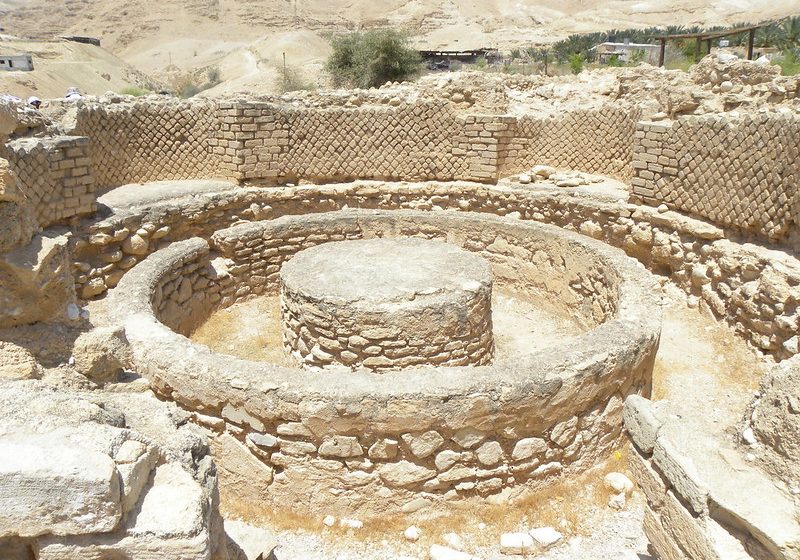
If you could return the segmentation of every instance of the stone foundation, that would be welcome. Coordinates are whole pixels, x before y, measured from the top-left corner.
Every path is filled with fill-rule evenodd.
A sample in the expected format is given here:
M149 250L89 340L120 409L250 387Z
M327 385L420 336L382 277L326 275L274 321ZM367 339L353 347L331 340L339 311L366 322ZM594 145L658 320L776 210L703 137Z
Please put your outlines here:
M155 390L194 412L198 420L225 432L260 461L270 483L263 501L307 512L323 506L367 515L399 511L418 497L430 502L496 493L505 488L537 487L560 474L585 470L617 443L620 432L617 426L624 395L649 392L653 356L658 342L659 312L650 295L654 288L640 267L605 246L555 228L483 216L413 212L348 211L244 224L216 233L211 242L219 257L212 256L209 245L200 238L179 242L150 256L125 276L109 302L134 349L136 368L149 378ZM304 248L342 239L405 237L409 235L442 240L477 253L492 263L496 285L525 290L568 311L595 328L575 339L514 362L477 367L419 367L394 375L335 369L323 375L218 355L171 330L167 324L185 330L215 305L229 305L251 294L277 293L281 264ZM186 286L185 290L164 289L171 285Z
M424 365L458 366L489 364L492 354L491 287L491 271L486 261L450 245L418 239L374 240L333 242L302 251L282 267L280 274L284 341L287 349L302 364L324 367L336 363L354 368L363 367L375 370L392 369Z

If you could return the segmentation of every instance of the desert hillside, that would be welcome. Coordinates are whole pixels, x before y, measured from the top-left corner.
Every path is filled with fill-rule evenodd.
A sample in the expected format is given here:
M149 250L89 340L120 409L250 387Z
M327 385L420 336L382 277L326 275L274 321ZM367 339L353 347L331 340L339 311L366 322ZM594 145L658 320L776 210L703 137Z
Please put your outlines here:
M34 71L8 71L0 72L0 93L10 94L24 98L33 94L48 98L62 97L70 86L78 86L83 93L98 95L108 91L121 91L126 88L137 87L154 90L162 87L142 72L101 47L63 40L51 41L23 40L0 36L0 53L13 55L26 53L33 55Z
M187 72L203 73L207 68L219 68L222 83L208 93L256 90L269 91L274 85L277 67L283 64L283 52L288 63L314 82L327 53L327 36L348 29L390 25L407 30L419 47L444 48L508 47L547 42L578 32L653 25L724 25L783 16L798 11L798 0L727 0L711 3L701 0L616 0L609 2L578 0L446 0L440 3L429 0L185 0L0 0L0 15L5 33L19 37L48 38L67 33L99 37L104 47L142 71L162 80Z

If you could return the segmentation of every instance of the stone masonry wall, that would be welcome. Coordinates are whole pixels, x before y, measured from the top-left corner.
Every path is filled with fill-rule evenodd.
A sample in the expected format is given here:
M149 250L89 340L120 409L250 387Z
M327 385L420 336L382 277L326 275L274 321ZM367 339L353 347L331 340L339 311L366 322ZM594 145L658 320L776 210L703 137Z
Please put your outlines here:
M216 298L202 271L211 269L241 277L220 287L219 304L247 296L249 290L269 290L266 271L260 282L252 281L251 267L262 259L254 253L242 255L240 264L224 255L209 261L208 244L199 238L174 243L137 265L110 296L109 306L123 321L140 370L149 377L155 390L195 412L198 421L235 440L263 465L262 506L288 504L302 512L324 507L357 512L393 512L415 507L422 492L426 503L496 493L506 486L539 485L555 476L584 470L619 441L623 397L629 393L646 391L657 339L658 317L638 310L648 300L651 287L638 285L640 268L600 244L593 246L573 234L548 235L540 225L449 213L344 212L239 225L216 235L213 245L240 253L279 239L272 258L286 258L300 248L364 232L361 226L368 222L369 234L441 236L498 257L499 264L526 261L568 292L568 286L603 287L598 301L620 298L621 315L608 318L616 336L586 333L581 351L573 356L564 350L525 366L526 376L503 366L460 368L456 375L434 376L424 369L408 371L407 385L382 375L360 376L343 372L323 376L298 368L291 369L218 355L161 325L156 318L181 330L192 320L190 308ZM562 258L568 251L577 263L562 270ZM521 244L517 252L507 252L508 242ZM221 456L220 468L237 470ZM607 276L605 284L595 279L594 272ZM551 378L552 370L565 373L557 380ZM575 293L576 306L587 297Z
M114 285L131 265L165 243L199 235L206 238L231 223L231 218L257 220L292 214L305 214L335 210L344 207L399 209L444 209L512 215L577 231L621 248L655 272L664 275L723 320L757 348L780 359L800 353L800 265L797 260L778 252L765 252L759 248L726 240L721 229L674 212L660 213L653 208L620 202L611 203L559 194L536 192L528 188L506 189L471 183L386 184L369 182L358 182L345 185L295 188L243 189L228 196L199 196L187 206L170 206L166 213L161 206L140 210L141 214L110 217L91 226L91 231L83 234L78 266L101 277L105 262L121 257L110 269ZM143 227L166 235L148 246L136 244L143 252L138 256L121 256L119 238ZM268 272L271 282L277 277L277 268Z
M14 176L19 193L25 198L34 212L40 227L46 227L52 224L62 222L70 217L92 214L96 209L96 183L90 171L89 146L89 139L85 137L64 136L45 139L21 139L10 142L6 147L9 163L9 167Z
M652 402L637 395L626 398L623 417L625 427L632 441L629 467L647 500L644 519L644 530L658 558L665 560L795 560L800 557L800 524L795 517L795 509L792 496L777 485L729 444L719 442L719 436L704 434L702 429L680 415L669 401Z
M206 101L172 101L163 103L141 102L130 104L87 104L78 111L75 133L89 137L91 141L89 152L92 172L99 194L123 184L160 180L198 178L215 178L219 173L219 160L212 151L210 141L218 135L215 103Z
M772 114L747 114L736 117L722 115L684 118L670 122L639 122L636 127L633 163L634 176L632 180L633 194L650 204L661 204L709 219L720 225L775 241L784 241L797 226L800 209L800 117Z
M524 171L537 164L542 164L613 176L624 180L631 176L632 139L636 122L642 110L631 106L608 105L598 109L572 111L544 117L536 115L524 115L517 118L513 136L507 147L507 157L501 170L507 175Z
M468 178L481 181L496 181L501 155L501 146L514 118L498 116L457 116L446 102L404 103L398 106L342 107L319 109L286 107L267 103L223 103L219 104L220 137L212 142L215 154L222 160L222 166L228 176L240 180L293 181L299 179L338 181L360 178L419 180L447 180Z

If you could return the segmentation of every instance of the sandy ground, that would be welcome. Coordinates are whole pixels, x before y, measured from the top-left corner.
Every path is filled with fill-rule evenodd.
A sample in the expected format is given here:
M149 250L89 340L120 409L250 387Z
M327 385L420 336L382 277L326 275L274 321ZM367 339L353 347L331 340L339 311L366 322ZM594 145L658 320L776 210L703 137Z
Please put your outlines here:
M286 366L295 365L283 350L281 334L281 316L279 296L263 296L242 302L216 312L192 334L191 339L205 345L216 351L247 359L269 362ZM546 310L536 304L508 291L494 290L492 302L492 316L496 350L496 360L510 360L521 355L529 355L579 333L583 330L573 319Z

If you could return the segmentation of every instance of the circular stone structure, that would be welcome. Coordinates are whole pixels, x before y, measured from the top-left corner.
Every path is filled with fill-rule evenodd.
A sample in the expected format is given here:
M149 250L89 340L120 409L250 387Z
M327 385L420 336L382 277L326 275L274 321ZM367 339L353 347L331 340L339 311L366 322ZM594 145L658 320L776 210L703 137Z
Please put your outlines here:
M305 365L321 367L343 365L353 368L365 367L374 370L395 369L425 365L459 366L488 364L492 360L493 346L491 310L492 278L491 267L485 259L451 244L419 238L384 239L378 238L327 243L301 251L283 266L280 273L280 287L284 344L293 357Z

